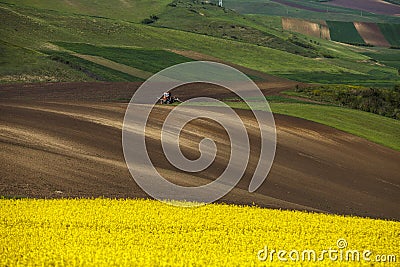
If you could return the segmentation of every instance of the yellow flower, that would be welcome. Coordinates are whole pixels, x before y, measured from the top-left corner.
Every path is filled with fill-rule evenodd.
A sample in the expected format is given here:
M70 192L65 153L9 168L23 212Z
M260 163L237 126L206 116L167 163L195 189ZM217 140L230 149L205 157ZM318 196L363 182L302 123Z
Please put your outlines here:
M304 264L309 266L309 262L292 261L289 257L290 251L297 251L301 254L305 250L313 249L319 257L322 250L336 249L345 256L346 250L371 251L370 262L361 259L355 263L364 264L376 263L378 255L393 256L388 261L400 261L398 250L400 246L400 222L291 211L284 211L242 206L215 204L192 208L175 207L157 201L145 200L79 199L67 200L42 200L24 199L22 200L0 200L0 266L176 266L242 266L267 265L280 266ZM333 261L328 256L321 261L311 262L315 265L337 266L354 265L354 261L339 260ZM279 250L286 251L286 261L279 260L277 254ZM276 250L272 260L270 256L263 261L263 256L272 250ZM339 249L338 244L347 246Z

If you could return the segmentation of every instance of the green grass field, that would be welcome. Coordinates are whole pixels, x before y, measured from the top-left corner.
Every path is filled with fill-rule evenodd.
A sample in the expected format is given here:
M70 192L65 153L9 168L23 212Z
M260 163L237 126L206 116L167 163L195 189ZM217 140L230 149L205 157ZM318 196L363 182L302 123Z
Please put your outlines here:
M327 22L328 26L330 30L331 39L335 41L346 43L355 44L365 44L365 42L360 35L352 22L329 21L327 21Z
M268 48L255 46L243 43L236 42L232 42L231 46L234 45L237 47L237 53L227 55L226 50L219 49L215 49L211 55L226 59L232 62L240 62L239 64L255 69L261 70L265 72L305 81L319 81L332 80L332 77L339 74L343 76L347 75L355 80L364 78L368 75L362 73L347 69L345 65L336 67L335 65L324 63L323 61L310 59L275 50ZM151 72L156 72L171 65L188 61L190 59L166 51L135 48L102 47L85 44L69 43L55 43L65 48L79 53L100 56L112 60L116 62ZM328 79L318 73L323 70L328 76ZM345 82L351 82L351 79L346 79ZM297 68L302 63L302 69ZM267 57L262 56L268 53ZM391 73L396 73L393 69ZM394 78L390 77L389 81ZM367 67L367 71L371 70ZM228 43L231 41L224 41ZM210 46L210 49L214 48Z
M144 81L143 79L124 73L120 71L114 70L92 62L83 59L69 54L70 53L64 52L48 51L50 58L55 61L60 62L67 65L73 69L79 70L79 71L84 73L88 76L94 79L102 81L117 81L121 82L126 81Z
M154 49L132 48L111 47L97 46L88 44L68 43L60 43L55 43L64 48L78 53L87 55L100 56L107 59L129 66L153 73L155 73L173 65L191 61L192 60L183 56L167 51Z
M1 2L5 3L16 4L20 7L31 7L40 9L61 11L62 13L66 13L87 15L95 17L111 18L119 20L124 20L128 21L139 22L150 15L159 13L163 11L171 0L159 0L155 1L143 0L130 0L116 1L98 0L94 2L90 0L72 0L64 1L42 0L38 1L32 0L2 0Z
M317 57L321 56L316 46L304 39L297 39L294 41L291 33L281 31L281 25L280 18L274 18L270 19L264 16L264 19L248 17L239 14L230 10L220 8L214 5L186 2L174 1L172 6L168 7L164 12L158 15L159 19L151 25L159 27L164 27L208 35L225 39L239 41L268 47L307 57Z
M288 103L271 101L270 106L273 113L287 115L301 118L330 126L343 131L347 132L374 142L391 148L400 151L400 139L398 138L400 135L400 121L388 118L370 113L351 109L333 106L301 103ZM248 109L248 106L242 102L227 102L228 105L234 108Z
M385 64L385 65L393 67L400 70L400 49L396 49L376 48L371 48L373 49L368 49L368 51L367 52L363 52L363 54L376 60L381 63Z
M364 59L365 64L361 64L355 60L337 59L325 59L324 61L334 66L351 69L353 73L342 73L338 74L320 71L313 73L306 73L300 70L297 73L286 75L287 78L297 80L302 80L306 82L313 79L317 80L321 83L330 84L334 84L338 83L343 84L348 84L369 86L378 87L385 87L392 88L394 83L399 82L400 78L398 74L398 71L393 64L387 64L387 66L382 66L373 61ZM394 55L399 56L399 52L394 52ZM382 51L387 51L387 49Z
M386 40L393 46L395 46L400 47L400 25L398 24L378 24L378 25Z
M59 41L70 42L70 41L92 43L113 46L129 46L144 47L154 49L163 49L167 48L192 50L215 56L231 62L270 73L289 72L295 72L300 62L312 72L318 69L335 72L346 71L326 64L281 51L255 45L175 30L152 27L136 24L96 18L96 19L76 15L68 16L54 12L20 8L15 12L12 6L5 6L0 3L0 14L4 20L10 22L0 29L0 35L16 44L33 50L46 48L49 42ZM17 28L18 34L15 34Z
M50 60L46 55L39 52L14 45L0 40L0 82L3 83L28 82L53 82L74 80L77 81L90 81L92 79L80 71L72 69L61 63Z
M88 43L101 47L106 46L121 47L112 51L122 54L107 55L123 64L131 65L132 56L128 55L129 61L125 59L127 48L138 48L143 54L148 49L160 50L171 49L192 50L216 57L237 64L267 73L308 82L326 82L332 80L359 84L361 79L375 84L381 82L385 84L396 83L398 79L395 69L373 66L364 62L368 57L343 45L326 41L319 41L309 38L320 45L316 45L318 53L330 54L337 59L347 60L349 64L333 64L327 59L318 59L308 58L283 51L250 43L171 29L149 26L110 19L97 18L86 16L42 9L18 7L0 2L0 15L4 23L0 29L1 39L6 40L11 44L35 52L52 49L51 42ZM73 75L63 75L63 80L78 80L87 79L86 75L78 73L58 63L59 68L73 73ZM276 24L276 18L258 23L249 21L247 25L261 28L263 23ZM152 66L150 62L141 65L153 70L157 70L164 65ZM352 63L359 65L362 71L347 66ZM271 34L280 30L275 27L267 32ZM39 53L33 53L33 57L37 59L43 56ZM225 19L220 13L215 21ZM44 65L50 63L57 66L55 62L45 61ZM110 51L102 51L102 56L106 55ZM8 65L14 60L10 56ZM284 38L285 33L281 33L280 38ZM9 72L19 72L11 68ZM245 21L251 17L239 19ZM305 42L307 38L300 36ZM387 72L389 75L380 75ZM143 57L148 58L148 54Z

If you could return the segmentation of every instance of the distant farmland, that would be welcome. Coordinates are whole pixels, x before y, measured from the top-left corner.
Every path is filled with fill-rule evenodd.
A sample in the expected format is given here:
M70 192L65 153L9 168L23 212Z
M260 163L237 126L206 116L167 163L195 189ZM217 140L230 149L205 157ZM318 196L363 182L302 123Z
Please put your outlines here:
M354 22L332 21L311 21L295 18L290 18L282 17L282 28L285 30L299 33L319 38L352 44L363 45L368 44L368 45L384 47L396 46L396 47L400 46L400 24L373 23L369 22Z
M294 18L288 18L282 17L282 25L283 29L290 31L301 33L307 35L329 40L331 39L329 29L326 23L322 21L320 23L307 21L305 20Z
M384 47L390 47L390 43L386 40L378 25L374 23L358 22L354 22L354 25L358 32L367 44Z
M344 0L331 0L326 3L329 5L344 7L354 9L372 12L379 14L394 16L400 16L400 6L390 3L384 1L374 0L350 0L352 1Z
M327 21L329 22L327 22L330 32L332 41L333 40L338 41L343 43L360 44L365 44L365 42L360 35L352 22Z
M392 46L400 46L400 26L398 23L397 25L393 24L378 24L379 27L386 39Z

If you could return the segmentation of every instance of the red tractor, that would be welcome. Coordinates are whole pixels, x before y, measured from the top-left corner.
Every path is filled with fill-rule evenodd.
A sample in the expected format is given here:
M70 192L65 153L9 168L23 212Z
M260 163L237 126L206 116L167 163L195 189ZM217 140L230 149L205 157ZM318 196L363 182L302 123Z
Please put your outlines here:
M176 102L181 102L178 97L173 97L171 93L168 91L169 92L165 92L162 97L161 97L159 101L161 105L162 104L172 104Z

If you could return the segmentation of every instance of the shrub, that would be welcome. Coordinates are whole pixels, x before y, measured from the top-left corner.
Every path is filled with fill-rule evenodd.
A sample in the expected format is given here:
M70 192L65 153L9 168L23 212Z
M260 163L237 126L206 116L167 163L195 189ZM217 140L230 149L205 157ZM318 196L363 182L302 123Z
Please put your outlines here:
M397 84L393 90L378 88L364 88L351 86L337 85L323 86L308 88L296 88L296 91L305 96L314 100L336 104L337 105L351 108L369 112L396 119L399 119L400 115L399 106L400 108L400 84Z

